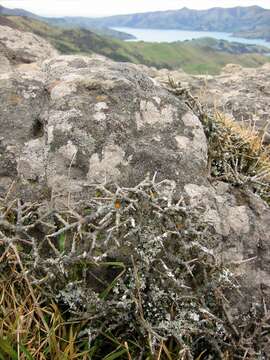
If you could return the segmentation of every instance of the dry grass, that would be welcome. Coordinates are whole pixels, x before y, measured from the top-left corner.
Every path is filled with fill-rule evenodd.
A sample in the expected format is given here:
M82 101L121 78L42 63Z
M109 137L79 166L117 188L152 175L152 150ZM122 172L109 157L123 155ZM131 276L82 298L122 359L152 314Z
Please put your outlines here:
M270 147L264 145L264 135L253 126L248 126L243 123L238 123L226 117L222 114L216 112L210 117L205 117L203 122L208 139L209 145L209 170L211 175L215 178L243 188L248 188L270 204Z
M64 314L60 312L59 308L53 301L49 304L44 302L44 297L41 290L38 287L29 289L29 284L25 279L22 272L18 272L16 266L11 265L5 274L0 277L1 298L0 299L0 359L41 360L50 359L59 360L80 359L84 360L89 359L88 354L87 343L81 343L78 339L78 334L83 324L69 323L65 321ZM17 256L11 250L8 255L9 262L12 263ZM86 347L86 351L82 348Z
M240 123L232 120L216 110L208 109L196 98L192 96L188 89L181 87L181 84L174 83L173 79L169 79L169 86L168 90L185 100L188 107L198 116L202 123L208 140L208 150L209 176L216 179L230 183L236 186L240 186L244 189L248 189L257 194L270 205L270 146L264 145L264 138L266 130L262 131L257 129L254 124Z

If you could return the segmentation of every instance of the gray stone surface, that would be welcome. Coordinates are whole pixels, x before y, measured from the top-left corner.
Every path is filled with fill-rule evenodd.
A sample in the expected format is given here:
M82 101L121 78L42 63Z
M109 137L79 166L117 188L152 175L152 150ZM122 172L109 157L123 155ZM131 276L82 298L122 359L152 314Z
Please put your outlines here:
M78 56L58 56L37 64L24 64L0 74L0 193L5 193L15 179L14 190L24 200L49 198L52 193L70 192L72 198L81 198L87 195L90 183L108 180L124 185L135 185L146 177L147 172L152 176L157 172L157 181L167 178L175 181L177 191L183 190L187 200L197 207L201 207L201 215L212 228L216 236L216 242L213 246L217 254L226 261L242 263L239 271L244 279L242 284L247 287L246 303L237 305L247 310L251 303L263 298L270 300L270 209L261 199L223 183L209 184L207 178L207 142L201 124L180 98L176 97L134 65L116 63L99 56L88 57Z
M270 207L252 194L232 188L227 184L219 182L214 182L211 187L192 184L185 184L185 191L191 203L195 207L201 206L204 210L202 212L202 216L206 222L213 227L217 237L216 249L215 252L220 256L224 263L231 264L232 269L237 269L237 273L245 296L245 301L238 302L237 298L235 305L243 312L248 312L251 303L259 303L263 297L269 304L270 288L270 261L269 257L270 247Z
M3 73L10 71L11 68L9 60L3 55L5 54L0 53L0 74Z
M20 30L13 29L7 26L0 26L0 51L1 53L5 51L10 57L14 63L29 63L55 56L59 53L46 41L38 36L31 33L18 31ZM0 59L0 65L1 63L1 57Z
M17 67L15 71L4 75L0 78L1 114L2 139L1 144L4 151L2 155L2 176L11 178L16 174L24 184L47 184L48 188L67 187L71 189L73 185L83 191L84 184L95 181L102 181L106 178L123 184L134 184L142 180L148 171L152 177L157 170L157 179L170 178L181 184L191 181L201 183L205 181L207 157L207 148L206 139L200 122L187 108L182 102L132 66L112 62L102 57L60 56L43 62L40 68L31 64Z
M180 82L182 86L190 89L192 93L198 97L202 103L206 104L210 110L219 111L223 113L228 117L252 127L255 125L260 131L265 132L265 142L270 144L270 122L269 118L270 108L270 64L266 64L258 68L244 68L239 65L229 64L223 69L222 74L214 76L209 75L190 75L183 72L182 70L172 71L164 69L158 70L141 66L149 75L161 83L168 82L169 77L173 78L176 82Z

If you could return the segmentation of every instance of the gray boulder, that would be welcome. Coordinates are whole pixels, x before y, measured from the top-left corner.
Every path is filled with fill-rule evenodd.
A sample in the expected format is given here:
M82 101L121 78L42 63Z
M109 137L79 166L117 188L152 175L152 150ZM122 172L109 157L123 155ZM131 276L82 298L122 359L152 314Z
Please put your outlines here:
M3 54L9 58L14 64L23 63L30 63L35 62L39 60L44 60L50 57L56 56L58 53L48 42L38 36L33 34L29 32L22 32L7 26L0 26L0 49L1 53L0 58L0 70L1 68L1 58Z
M188 182L205 183L207 156L207 145L202 126L196 116L192 114L182 102L133 66L114 63L102 57L61 56L44 62L40 67L30 65L19 67L13 72L3 75L0 79L1 115L1 146L3 150L1 158L1 171L2 181L12 180L15 175L34 194L33 188L45 185L54 190L61 188L77 193L83 191L89 182L97 181L102 182L106 178L123 185L134 184L142 180L147 172L152 175L157 172L158 179L170 178L183 185Z
M19 65L15 70L0 74L0 191L3 195L12 186L13 192L24 200L47 200L52 193L63 194L69 193L71 200L86 198L92 183L109 181L124 186L133 186L143 180L147 174L156 175L157 180L170 179L176 183L176 197L182 195L196 208L201 209L201 216L212 228L216 239L212 246L217 255L226 262L236 264L246 295L245 303L236 304L236 309L248 310L252 304L261 302L262 297L267 304L270 298L270 210L268 205L252 194L219 182L210 184L207 178L207 142L201 123L180 98L173 95L134 65L116 63L99 56L86 57L80 56L59 56L46 60L41 64ZM18 45L9 45L16 49ZM33 55L32 60L39 55Z

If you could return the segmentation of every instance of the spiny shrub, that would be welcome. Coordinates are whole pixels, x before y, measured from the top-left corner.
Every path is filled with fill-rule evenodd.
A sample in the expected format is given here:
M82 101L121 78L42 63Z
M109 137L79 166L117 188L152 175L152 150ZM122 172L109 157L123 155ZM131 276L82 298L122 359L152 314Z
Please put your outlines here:
M213 249L220 239L212 227L203 220L201 207L195 208L189 204L184 195L175 191L175 182L167 180L158 182L148 178L133 188L125 188L114 185L98 184L92 186L88 197L76 203L55 201L45 204L23 203L19 200L9 201L9 193L0 203L0 263L2 295L0 301L0 358L41 359L208 359L266 359L265 348L269 344L267 321L263 311L257 310L244 315L232 310L237 302L243 301L240 285L231 264L223 264Z

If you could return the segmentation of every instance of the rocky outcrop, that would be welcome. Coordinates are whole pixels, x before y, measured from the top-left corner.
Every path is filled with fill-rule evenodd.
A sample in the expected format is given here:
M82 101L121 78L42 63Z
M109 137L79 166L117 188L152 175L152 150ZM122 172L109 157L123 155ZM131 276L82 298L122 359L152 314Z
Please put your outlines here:
M125 186L132 186L144 179L147 174L156 175L157 180L172 179L176 185L175 197L183 193L189 203L201 211L201 216L211 228L215 236L214 250L224 261L243 265L238 268L246 296L245 303L235 304L246 313L253 303L259 302L262 297L268 302L270 298L270 210L266 203L252 194L219 182L209 183L207 163L207 142L201 123L180 97L176 97L134 65L115 63L102 57L58 56L36 64L22 65L0 75L0 190L2 194L9 190L14 179L13 191L24 200L46 200L53 194L69 193L72 200L85 198L89 193L89 187L92 183L110 181ZM218 79L228 89L235 87L235 92L239 92L237 82L242 69L236 74L223 74ZM41 59L45 54L56 55L48 45L41 43L35 48L39 50L26 56L26 60ZM9 40L4 43L16 52L22 46ZM29 43L29 34L17 33L23 44ZM242 107L250 91L243 94ZM222 94L223 98L234 95L231 89L230 95ZM267 68L260 69L261 75ZM197 78L198 84L204 80ZM267 92L267 88L258 90Z
M57 51L46 41L39 37L31 33L26 32L22 32L18 30L10 28L9 26L0 26L0 49L1 53L0 60L0 72L1 70L1 62L3 62L3 56L14 64L19 63L29 63L36 62L40 60L44 60L57 55Z
M248 126L255 126L262 131L266 131L265 141L270 144L270 125L269 121L270 105L270 64L266 64L259 68L244 68L239 65L229 64L223 69L222 74L215 76L206 75L198 76L189 75L180 70L176 71L149 69L144 67L148 74L157 80L162 83L168 82L168 77L172 78L176 81L181 83L183 87L189 88L194 95L197 95L201 102L207 105L210 110L217 110L225 114L229 117L237 121L247 123Z
M3 130L1 144L3 150L1 175L11 180L15 174L25 183L41 186L45 184L51 188L69 186L73 189L83 191L84 184L93 181L104 181L105 177L122 184L134 184L142 179L148 172L152 174L158 171L158 178L164 179L168 177L184 184L191 180L195 183L203 183L206 174L207 146L202 126L197 118L176 98L159 85L132 66L115 63L101 57L62 56L46 61L39 67L32 65L17 67L16 72L1 77L1 122Z

